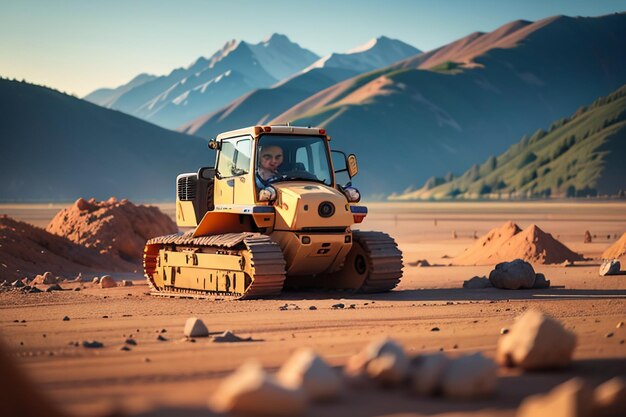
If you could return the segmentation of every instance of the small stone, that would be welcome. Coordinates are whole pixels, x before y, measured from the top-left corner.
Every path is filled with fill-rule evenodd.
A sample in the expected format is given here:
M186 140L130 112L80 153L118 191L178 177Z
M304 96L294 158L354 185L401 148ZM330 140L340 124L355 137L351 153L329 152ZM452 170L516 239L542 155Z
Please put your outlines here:
M626 410L626 381L620 377L615 377L597 387L594 392L594 407L598 416L614 416L623 415L624 410Z
M621 321L617 323L616 328L618 328L618 329L624 326L624 323Z
M317 307L313 305L314 306L310 306L309 309L310 310L317 310Z
M605 338L610 338L614 336L614 333L612 332L608 332L610 333L605 334Z
M17 280L13 282L12 281L11 286L12 286L16 288L20 288L25 286L25 285L21 280Z
M63 288L58 284L52 284L54 285L50 285L46 290L46 292L59 291L63 291Z
M130 345L137 345L137 344L136 340L135 340L131 338L127 338L125 341L125 344Z
M363 378L368 377L384 386L393 386L404 382L408 374L408 369L409 361L403 349L399 344L392 340L387 338L383 338L372 342L368 345L359 353L349 358L345 368L345 372L348 377L353 379L353 383L363 379Z
M81 288L77 287L73 289L75 290L73 291L81 291Z
M40 289L36 287L33 287L28 290L28 293L40 293L43 291L41 290Z
M535 281L535 273L531 264L521 259L516 259L510 262L503 262L496 265L495 269L490 272L489 279L492 285L497 288L504 289L532 289Z
M518 409L516 417L558 416L569 417L591 417L596 415L593 411L593 392L589 386L580 378L574 378L558 386L546 394L533 395L523 400Z
M354 304L350 304L348 308L349 309L355 309L356 307L356 305Z
M164 328L160 330L160 333L165 333L168 331Z
M64 316L62 320L65 321L70 321L70 318L68 316Z
M103 343L99 342L94 340L95 341L83 341L82 343L83 347L88 348L101 348L104 346Z
M143 360L146 364L147 363L151 362L151 359L148 357L144 357Z
M494 361L485 357L480 353L470 355L461 357L452 361L446 368L442 382L442 390L445 395L454 398L474 399L472 398L492 396L495 393L497 384L497 366Z
M133 286L133 281L129 280L122 280L122 286L127 287Z
M602 276L616 275L619 274L621 266L619 260L614 259L612 260L604 260L601 265L599 271L599 275Z
M337 372L332 368L319 356L310 349L302 349L295 352L282 366L277 375L277 379L286 386L295 389L303 389L309 399L315 401L326 401L338 398L342 390L342 381Z
M286 387L277 380L267 375L258 363L248 361L220 383L211 400L210 407L215 411L220 413L258 415L291 416L302 414L306 406L306 397L303 390Z
M419 356L411 361L411 385L413 392L420 395L431 396L438 394L441 390L441 385L445 371L450 361L445 354L438 353Z
M125 351L131 351L131 348L125 345L121 347L120 350Z
M201 319L194 317L192 317L187 319L184 329L184 335L189 338L198 337L209 337L209 332L207 328Z
M437 327L434 327L429 330L432 332L437 332L441 330Z
M566 329L557 321L536 310L528 310L516 319L509 333L501 336L498 342L496 358L497 362L504 366L517 366L527 370L543 369L564 367L569 365L576 345L576 335Z
M535 276L535 281L533 287L533 289L545 289L550 287L550 280L546 279L544 274L538 272Z
M218 343L228 343L239 342L250 341L253 339L250 337L246 338L242 338L237 336L229 330L226 331L220 335L216 336L213 340L213 342Z
M333 309L342 309L346 306L342 303L337 303L339 304L335 304L330 307Z
M107 315L103 315L102 318L107 319L110 317Z
M92 283L95 284L99 284L100 280L100 278L99 277L95 277L92 279Z
M100 280L100 284L101 288L105 289L106 288L112 288L117 287L117 284L112 277L108 275L103 275Z
M493 286L489 280L486 276L478 277L480 276L475 276L463 282L463 288L470 289L477 289L492 288Z
M507 334L508 332L509 334L509 329L507 328L501 328L500 330L500 334L503 335Z
M167 341L167 339L163 336L159 334L156 339L158 341Z

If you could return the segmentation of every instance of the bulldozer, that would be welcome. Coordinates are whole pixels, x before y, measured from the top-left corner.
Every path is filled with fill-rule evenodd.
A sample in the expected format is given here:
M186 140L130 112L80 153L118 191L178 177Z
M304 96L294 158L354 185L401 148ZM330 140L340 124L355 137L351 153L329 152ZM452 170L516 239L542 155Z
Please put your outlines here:
M366 207L359 204L361 196L351 181L358 171L357 156L330 149L330 135L323 128L269 125L249 127L222 133L209 142L209 148L216 151L216 166L200 168L197 172L181 174L176 178L176 221L182 233L153 238L146 243L143 259L144 272L153 295L172 297L221 299L249 299L275 297L285 289L343 290L368 293L385 292L396 287L402 276L402 254L393 238L382 232L352 230L352 226L363 221L368 212Z

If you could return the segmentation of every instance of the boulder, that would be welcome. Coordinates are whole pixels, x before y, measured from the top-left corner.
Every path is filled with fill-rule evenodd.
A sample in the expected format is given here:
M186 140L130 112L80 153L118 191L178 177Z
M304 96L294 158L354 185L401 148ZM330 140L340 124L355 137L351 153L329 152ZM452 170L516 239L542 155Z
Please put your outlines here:
M529 310L517 318L507 334L501 335L498 344L496 358L497 362L504 366L516 366L528 370L548 369L569 366L576 343L576 335L566 329L557 321L536 310Z
M100 283L100 279L99 277L95 277L92 279L92 283L94 284L98 284Z
M214 411L222 413L253 415L293 416L302 414L306 406L306 396L302 390L286 387L273 378L267 375L258 363L249 362L244 364L232 374L221 382L211 399L210 406Z
M475 276L470 279L463 282L463 288L470 289L480 289L489 288L493 287L493 286L489 279L485 276L479 277L480 276Z
M447 366L441 384L444 395L454 398L472 399L479 397L487 397L495 394L497 383L497 366L494 361L484 356L480 353L464 356L451 361Z
M619 274L621 266L619 260L614 259L612 260L603 260L599 270L599 276L615 275Z
M444 374L450 361L445 354L441 353L426 355L421 355L411 361L411 388L416 394L428 396L436 395L441 392L441 386Z
M622 378L616 377L602 384L596 388L593 395L594 401L595 414L599 416L617 416L624 413L626 410L626 381Z
M595 416L593 409L593 392L589 386L580 378L574 378L558 386L546 394L533 395L523 400L518 409L516 415L518 417L535 417L539 416L562 417L590 417Z
M252 341L252 337L244 338L240 337L236 335L231 331L230 330L226 330L225 332L220 335L216 336L213 340L213 342L218 343L226 343L241 342L245 342Z
M209 337L209 332L207 328L201 319L194 317L192 317L187 319L184 329L184 335L189 338L198 337Z
M303 389L309 399L313 401L324 401L336 399L340 394L342 390L342 380L336 371L332 368L319 356L310 349L302 349L295 352L282 366L277 375L277 379L286 386L295 389Z
M48 285L57 283L56 279L51 272L45 272L45 273L41 275L37 275L33 280L31 284L34 285L40 284L44 284Z
M349 358L345 370L346 375L355 382L368 378L372 379L385 386L390 386L397 385L405 381L408 375L409 361L400 345L391 339L385 338L372 342L359 353Z
M133 281L129 280L123 280L122 282L122 286L127 287L133 286Z
M533 289L542 289L549 288L550 286L550 280L546 279L544 274L538 272L535 276L535 281L533 287Z
M101 288L112 288L117 287L117 283L115 281L111 276L107 275L100 277L100 284Z
M504 262L497 264L494 270L492 270L489 276L489 280L494 287L502 289L532 289L535 281L535 273L531 264L521 259L516 259L510 262Z

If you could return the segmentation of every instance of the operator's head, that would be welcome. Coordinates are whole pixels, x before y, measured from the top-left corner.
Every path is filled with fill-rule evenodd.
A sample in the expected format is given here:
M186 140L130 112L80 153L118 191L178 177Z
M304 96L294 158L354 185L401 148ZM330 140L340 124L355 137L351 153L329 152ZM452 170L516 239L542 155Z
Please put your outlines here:
M283 161L283 152L281 147L276 145L269 145L261 147L260 158L260 164L263 169L275 172L282 163Z

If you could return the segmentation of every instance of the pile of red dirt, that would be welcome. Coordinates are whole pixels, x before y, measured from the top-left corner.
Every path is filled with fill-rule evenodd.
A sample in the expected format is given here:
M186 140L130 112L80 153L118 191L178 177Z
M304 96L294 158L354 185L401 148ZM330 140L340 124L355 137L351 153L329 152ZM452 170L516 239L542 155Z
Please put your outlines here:
M452 265L490 265L514 260L519 258L531 263L556 264L568 261L577 261L584 260L583 256L572 251L549 234L543 231L534 224L523 230L510 220L498 228L492 230L482 237L472 246L467 249L453 260Z
M130 262L141 262L146 241L154 237L179 232L176 224L156 207L140 205L138 206L127 200L118 201L112 196L108 201L98 202L94 199L86 200L80 198L71 206L62 210L57 214L46 228L48 232L65 237L74 242L89 248L92 248L103 254L108 254Z
M602 259L619 259L623 257L626 258L626 231L616 242L604 251L602 255Z
M3 215L0 218L0 281L10 281L27 277L31 278L46 271L50 271L55 275L64 276L71 279L75 273L101 270L114 271L134 271L138 266L110 256L102 255L95 250L77 244L63 237L53 235L42 229Z

